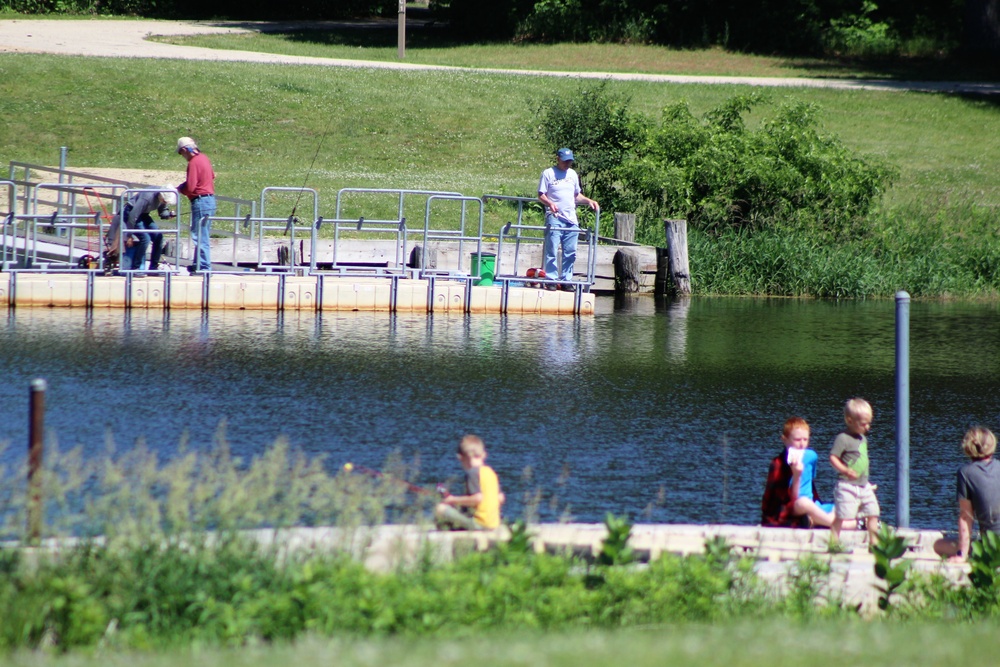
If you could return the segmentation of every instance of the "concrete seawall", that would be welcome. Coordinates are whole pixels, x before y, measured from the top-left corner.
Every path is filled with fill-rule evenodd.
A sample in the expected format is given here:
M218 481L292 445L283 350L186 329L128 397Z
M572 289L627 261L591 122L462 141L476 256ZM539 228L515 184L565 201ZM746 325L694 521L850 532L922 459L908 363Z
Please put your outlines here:
M723 525L635 524L629 542L640 563L649 562L666 554L687 555L704 553L707 540L724 540L736 557L745 556L756 560L755 572L778 594L783 593L796 564L803 558L811 557L831 567L825 598L872 613L877 609L879 579L874 575L874 556L869 553L866 531L846 531L842 533L843 552L834 554L828 552L829 531ZM506 530L476 532L440 531L418 525L386 525L347 530L340 528L298 528L279 531L254 531L254 535L262 544L297 550L348 550L374 571L389 571L412 562L422 550L428 549L444 562L462 553L492 548L507 538ZM591 561L597 554L607 531L603 524L541 524L530 527L536 552L570 555ZM903 529L896 533L906 539L907 547L904 557L913 572L942 574L957 585L966 585L969 565L947 563L934 553L933 544L944 536L943 532Z

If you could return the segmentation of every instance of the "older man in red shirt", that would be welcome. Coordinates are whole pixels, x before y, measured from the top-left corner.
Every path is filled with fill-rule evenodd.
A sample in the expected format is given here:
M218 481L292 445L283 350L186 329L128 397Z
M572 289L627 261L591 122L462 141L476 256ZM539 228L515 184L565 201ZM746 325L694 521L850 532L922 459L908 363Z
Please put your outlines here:
M193 139L189 137L181 137L177 143L177 152L188 161L186 181L177 187L178 192L188 197L191 202L191 230L192 240L195 245L195 254L194 263L188 268L191 272L211 270L210 248L209 242L211 219L215 214L217 205L214 190L214 172L209 158L201 152Z

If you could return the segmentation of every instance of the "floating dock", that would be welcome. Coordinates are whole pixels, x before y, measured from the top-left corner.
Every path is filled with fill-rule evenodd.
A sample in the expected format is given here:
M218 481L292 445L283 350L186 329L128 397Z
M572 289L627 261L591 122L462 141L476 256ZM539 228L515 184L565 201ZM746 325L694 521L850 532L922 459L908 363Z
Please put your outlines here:
M570 314L593 315L595 306L595 294L584 291L583 284L572 291L556 291L522 286L506 281L487 286L472 285L471 281L434 278L407 278L400 276L378 278L326 275L299 276L287 274L235 273L207 273L190 276L174 274L105 276L95 273L36 273L21 271L0 273L0 305L11 307L47 307L173 309L301 310L326 312L351 311L426 313L479 313Z
M572 279L560 280L541 271L547 225L541 204L534 198L487 194L473 198L456 192L383 188L341 188L332 203L321 203L319 193L311 188L267 186L256 200L217 195L218 211L211 217L211 270L191 274L195 253L188 210L175 188L129 182L66 169L64 149L59 168L10 161L10 180L0 181L0 204L8 207L0 225L0 304L10 308L37 307L283 310L593 315L596 293L611 294L619 288L619 256L629 254L628 291L651 291L662 270L656 249L600 236L600 211L579 228ZM183 203L153 228L117 226L131 198L151 192ZM126 255L127 239L160 240L165 249L157 270L120 269L118 259ZM487 205L499 216L509 217L495 232L485 232L484 217Z

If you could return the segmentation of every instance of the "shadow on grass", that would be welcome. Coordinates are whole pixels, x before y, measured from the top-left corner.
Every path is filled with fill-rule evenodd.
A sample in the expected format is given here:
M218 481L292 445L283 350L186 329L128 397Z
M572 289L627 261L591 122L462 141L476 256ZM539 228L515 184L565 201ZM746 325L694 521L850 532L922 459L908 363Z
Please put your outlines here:
M938 58L909 58L905 57L885 59L790 57L781 62L783 66L801 70L808 76L819 78L848 78L881 79L900 81L943 81L988 82L1000 81L1000 62L961 56L945 56Z

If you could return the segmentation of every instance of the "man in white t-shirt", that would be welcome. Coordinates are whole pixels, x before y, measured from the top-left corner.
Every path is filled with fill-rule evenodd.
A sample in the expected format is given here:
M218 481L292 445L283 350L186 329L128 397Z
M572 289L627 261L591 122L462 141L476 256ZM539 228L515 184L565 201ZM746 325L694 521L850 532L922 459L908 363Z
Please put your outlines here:
M572 280L579 232L576 210L577 205L586 205L595 211L600 210L597 202L582 195L578 176L571 166L575 157L569 148L560 148L557 152L557 164L542 172L538 189L538 199L546 208L546 229L544 245L544 269L548 277L568 282ZM562 249L561 272L557 267L556 256L558 246ZM570 284L565 284L560 287L570 292L574 289ZM546 288L552 290L556 289L555 285L548 284Z

